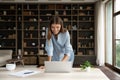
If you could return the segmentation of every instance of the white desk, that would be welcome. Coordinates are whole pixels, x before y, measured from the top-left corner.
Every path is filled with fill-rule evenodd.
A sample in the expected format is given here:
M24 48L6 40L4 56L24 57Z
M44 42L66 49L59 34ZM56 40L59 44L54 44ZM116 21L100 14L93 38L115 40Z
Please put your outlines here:
M96 68L92 68L90 72L81 71L80 68L73 68L72 72L70 73L44 73L44 70L42 70L38 68L35 67L37 66L29 66L25 67L27 66L24 67L20 66L22 67L17 67L16 70L12 71L8 71L4 68L0 68L0 80L111 80L109 79L105 76L105 75L100 69ZM26 70L24 69L34 70L38 70L42 72L31 76L23 77L18 77L9 75L9 73L14 72L20 71L22 70Z

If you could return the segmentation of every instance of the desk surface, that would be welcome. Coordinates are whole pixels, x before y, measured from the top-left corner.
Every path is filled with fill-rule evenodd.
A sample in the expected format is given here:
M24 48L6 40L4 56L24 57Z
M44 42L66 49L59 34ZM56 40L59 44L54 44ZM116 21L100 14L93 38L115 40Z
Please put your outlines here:
M69 73L45 73L43 69L36 68L36 66L26 66L24 67L20 66L22 67L18 67L13 71L8 71L4 68L0 68L0 80L110 80L100 69L96 68L92 68L90 72L81 71L80 68L73 68L71 72ZM23 70L27 70L25 69L34 70L40 71L40 73L37 73L37 74L25 77L20 77L8 75L12 72L15 72Z

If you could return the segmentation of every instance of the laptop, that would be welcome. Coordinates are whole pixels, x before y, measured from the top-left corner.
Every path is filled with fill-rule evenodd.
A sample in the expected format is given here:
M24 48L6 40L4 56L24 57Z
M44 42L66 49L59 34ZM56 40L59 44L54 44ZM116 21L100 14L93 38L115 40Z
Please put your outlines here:
M45 66L45 72L52 73L67 73L71 72L72 68L72 62L68 61L63 61L65 62L59 61L46 61L44 62Z

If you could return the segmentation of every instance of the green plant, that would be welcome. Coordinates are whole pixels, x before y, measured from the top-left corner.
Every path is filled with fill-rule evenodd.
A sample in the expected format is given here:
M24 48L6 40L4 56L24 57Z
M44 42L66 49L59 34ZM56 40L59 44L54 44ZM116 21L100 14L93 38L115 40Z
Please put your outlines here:
M92 65L89 61L85 61L83 64L82 66L81 64L81 67L83 70L87 68L88 67L92 67Z

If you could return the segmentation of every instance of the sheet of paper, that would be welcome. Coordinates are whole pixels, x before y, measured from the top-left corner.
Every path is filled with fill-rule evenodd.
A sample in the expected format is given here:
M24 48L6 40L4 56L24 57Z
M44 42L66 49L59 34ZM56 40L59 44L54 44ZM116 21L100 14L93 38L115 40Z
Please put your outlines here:
M41 71L29 70L23 70L21 71L10 73L10 75L21 77L24 77L36 74L40 72Z

